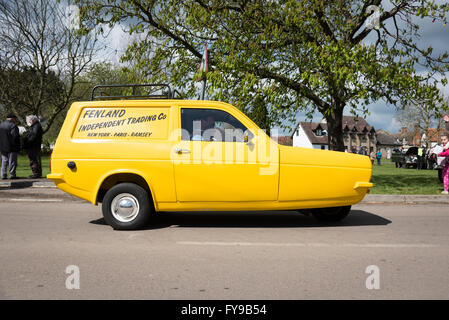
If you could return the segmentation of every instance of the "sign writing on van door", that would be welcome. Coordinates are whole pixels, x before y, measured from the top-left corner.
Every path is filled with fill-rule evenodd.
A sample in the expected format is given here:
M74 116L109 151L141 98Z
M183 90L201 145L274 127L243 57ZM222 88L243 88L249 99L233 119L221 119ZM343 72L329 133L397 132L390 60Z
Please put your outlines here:
M167 138L168 132L168 108L84 108L81 113L72 138L77 139L141 139L139 138L162 139Z

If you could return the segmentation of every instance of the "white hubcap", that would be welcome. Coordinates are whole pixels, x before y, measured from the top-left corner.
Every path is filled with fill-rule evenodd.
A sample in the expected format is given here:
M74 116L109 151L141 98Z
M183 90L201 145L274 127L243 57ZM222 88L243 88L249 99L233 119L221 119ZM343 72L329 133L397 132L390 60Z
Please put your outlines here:
M114 218L121 222L129 222L135 219L139 212L139 203L135 196L127 193L123 193L118 195L112 200L111 207L111 211Z

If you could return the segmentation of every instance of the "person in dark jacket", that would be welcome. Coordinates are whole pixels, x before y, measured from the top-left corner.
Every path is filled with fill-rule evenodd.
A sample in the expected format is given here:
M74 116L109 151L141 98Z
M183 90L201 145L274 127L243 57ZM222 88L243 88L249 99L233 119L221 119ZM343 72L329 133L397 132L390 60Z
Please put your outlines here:
M43 132L41 124L37 116L32 115L26 117L27 123L30 127L27 135L25 140L24 147L27 152L32 173L28 178L42 178L41 152L41 148Z
M10 179L16 179L17 157L18 153L20 150L20 138L19 131L17 125L17 117L13 114L9 114L4 122L0 124L0 141L1 163L1 179L7 179L7 169L9 165Z

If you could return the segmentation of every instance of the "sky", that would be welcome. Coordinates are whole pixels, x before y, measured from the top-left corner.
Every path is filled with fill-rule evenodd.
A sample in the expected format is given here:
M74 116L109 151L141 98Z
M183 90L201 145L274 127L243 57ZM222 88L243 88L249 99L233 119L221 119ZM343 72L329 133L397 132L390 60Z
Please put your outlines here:
M430 45L433 47L435 56L445 51L449 51L449 25L444 26L443 23L438 21L432 22L432 19L418 19L421 36L417 41L418 46L422 48L426 48ZM378 101L368 105L369 114L364 118L377 130L382 129L394 134L400 130L401 124L395 118L396 110L394 106L390 105L383 101ZM119 26L115 26L109 33L107 37L100 39L103 49L102 59L106 59L114 63L118 64L120 55L124 53L131 40L130 36L122 30ZM306 121L305 113L298 112L296 119L296 123L300 121ZM449 97L449 86L439 87L444 96ZM279 129L279 135L290 135L293 131L293 127L291 130ZM374 41L376 32L372 31L368 37L366 42ZM317 112L314 116L313 121L321 121L322 115ZM349 115L349 110L344 113ZM425 70L420 71L425 73ZM446 75L449 77L449 73Z

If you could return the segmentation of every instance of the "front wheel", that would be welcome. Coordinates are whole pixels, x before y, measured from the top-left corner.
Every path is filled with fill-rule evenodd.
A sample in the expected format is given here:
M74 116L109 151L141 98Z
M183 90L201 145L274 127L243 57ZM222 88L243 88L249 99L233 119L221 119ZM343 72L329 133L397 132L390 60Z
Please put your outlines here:
M150 198L146 190L139 186L133 183L121 183L108 190L103 199L102 208L103 216L106 222L115 230L130 230L139 229L148 224L151 212Z
M346 217L350 212L351 208L351 206L345 206L341 207L334 207L322 208L312 209L312 214L314 218L320 221L327 222L336 222L340 221Z

